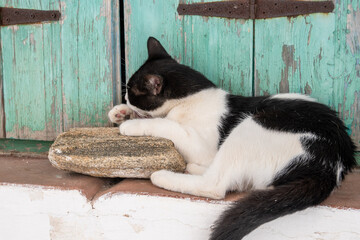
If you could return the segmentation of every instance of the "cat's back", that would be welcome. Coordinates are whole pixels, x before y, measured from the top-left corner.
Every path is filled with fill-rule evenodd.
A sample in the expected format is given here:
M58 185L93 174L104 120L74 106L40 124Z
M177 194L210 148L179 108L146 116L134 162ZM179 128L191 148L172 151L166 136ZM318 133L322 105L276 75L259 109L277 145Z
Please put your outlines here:
M331 135L345 134L347 137L346 128L337 115L337 113L325 105L317 102L313 99L307 96L298 94L290 96L287 94L281 94L277 95L271 96L258 104L252 116L254 120L262 126L269 129L280 131L298 133L311 133L320 137L329 138L335 137Z
M251 117L256 122L265 128L284 132L301 133L312 133L322 137L328 137L329 134L334 131L344 133L346 136L346 128L340 119L338 118L337 113L324 104L319 103L314 99L308 96L299 94L290 94L289 93L263 97L245 97L233 95L228 95L227 102L228 112L223 118L224 124L228 124L230 129L247 117Z

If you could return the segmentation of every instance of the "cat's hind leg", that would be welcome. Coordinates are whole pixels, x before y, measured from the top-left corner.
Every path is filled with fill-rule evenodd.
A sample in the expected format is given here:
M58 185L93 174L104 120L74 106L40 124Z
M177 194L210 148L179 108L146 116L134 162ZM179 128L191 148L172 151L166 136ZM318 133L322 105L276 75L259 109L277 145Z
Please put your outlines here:
M190 173L188 174L197 175L201 175L205 172L207 168L198 164L194 163L188 163L186 167L186 172Z
M211 198L216 199L220 199L224 198L226 193L230 186L232 177L231 168L226 167L226 161L222 161L222 154L218 153L215 158L213 162L205 172L201 175L194 175L178 173L170 172L172 171L162 170L155 172L151 175L151 180L153 184L162 188L173 191L199 196Z
M209 183L206 183L206 179L200 175L192 175L188 174L176 173L170 171L164 170L159 171L155 172L151 175L151 180L153 184L159 187L172 191L180 192L182 193L211 198L216 199L221 199L225 197L226 189L215 189L213 185Z

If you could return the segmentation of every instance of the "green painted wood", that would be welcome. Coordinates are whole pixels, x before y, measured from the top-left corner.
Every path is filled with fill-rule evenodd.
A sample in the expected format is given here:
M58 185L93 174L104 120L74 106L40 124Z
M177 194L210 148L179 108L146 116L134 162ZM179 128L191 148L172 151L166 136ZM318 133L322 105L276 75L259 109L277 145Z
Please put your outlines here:
M3 56L2 52L1 31L0 32L0 138L4 138L5 136L5 119L4 104L3 85Z
M253 90L252 86L253 38L253 20L248 20L219 18L195 16L184 16L183 19L184 38L185 48L184 63L191 66L202 73L210 79L218 86L232 93L250 96ZM199 1L190 0L186 3L194 3ZM210 2L213 0L207 0L203 2Z
M0 139L0 152L4 153L9 152L31 153L44 153L48 152L50 147L53 142L54 141L48 141L28 140L8 139Z
M349 132L359 148L360 144L360 16L359 4L360 0L342 0L336 1L335 12L328 14L314 14L292 18L279 18L263 20L256 20L255 25L255 77L254 82L256 95L265 95L283 92L294 92L308 94L338 111L340 116L349 128Z
M358 167L360 166L360 152L357 152L355 155L355 157Z
M38 135L42 135L46 123L45 118L44 69L43 65L44 59L44 54L42 32L42 25L38 24L36 25L19 27L15 26L3 27L1 28L3 63L4 104L6 120L6 132L9 137L13 137L17 136L21 138L29 134ZM21 5L24 8L31 8L41 9L40 2L23 1ZM32 108L28 106L37 106ZM32 125L30 130L29 124Z
M183 58L184 50L182 24L182 19L177 15L176 11L178 0L157 1L139 0L124 0L124 8L125 40L125 50L126 72L126 80L143 64L147 57L146 43L149 36L152 36L158 39L164 46L172 56L181 61Z
M246 95L252 95L252 35L252 20L246 21L242 20L215 18L209 18L197 16L179 16L176 11L179 1L175 0L163 1L131 0L125 0L125 29L126 37L125 41L126 51L126 73L128 79L147 58L146 41L149 36L153 36L160 40L169 53L181 63L188 65L201 72L217 85L231 92ZM185 1L189 3L198 1Z
M116 70L120 54L118 50L114 51L119 41L119 30L113 30L119 27L118 14L113 14L119 11L119 5L117 1L95 0L91 1L73 0L5 0L0 0L0 6L6 6L47 10L60 10L62 14L60 22L3 27L0 29L1 35L3 67L2 75L4 86L4 102L6 129L6 138L13 138L52 140L60 133L72 127L93 126L108 126L107 112L113 105L113 90L120 81L113 79L120 79L120 72Z
M78 104L80 108L79 114L81 126L102 126L107 120L107 113L110 109L112 100L112 93L113 87L111 73L112 75L111 64L108 62L111 61L111 54L112 48L107 42L111 41L111 18L108 14L111 16L111 6L110 1L98 0L94 1L79 1L78 24L78 58L79 62L78 73L79 79Z

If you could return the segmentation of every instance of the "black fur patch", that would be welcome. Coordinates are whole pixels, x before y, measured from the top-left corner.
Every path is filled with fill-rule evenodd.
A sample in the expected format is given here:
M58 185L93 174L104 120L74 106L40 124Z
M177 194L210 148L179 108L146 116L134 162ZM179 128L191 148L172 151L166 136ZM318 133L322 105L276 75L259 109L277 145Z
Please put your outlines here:
M149 58L133 75L128 82L128 98L131 104L142 110L149 111L154 110L162 106L167 100L174 99L179 99L208 88L213 88L216 86L211 82L202 74L184 65L178 63L168 55L159 42L153 38L149 38L148 47ZM160 76L162 80L162 85L161 90L154 95L154 90L148 87L148 75L153 75Z

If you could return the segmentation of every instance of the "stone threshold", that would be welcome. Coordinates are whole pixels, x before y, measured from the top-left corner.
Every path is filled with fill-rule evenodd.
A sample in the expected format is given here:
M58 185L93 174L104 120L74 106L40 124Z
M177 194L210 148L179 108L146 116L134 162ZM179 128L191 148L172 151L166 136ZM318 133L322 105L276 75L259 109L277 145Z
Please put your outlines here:
M183 199L187 199L196 201L217 202L228 202L235 201L242 197L246 196L246 193L229 192L224 200L217 200L169 191L155 186L147 179L132 179L110 178L98 178L81 174L59 170L53 167L44 155L35 157L19 156L8 156L4 155L0 157L0 185L17 185L21 186L38 187L48 189L71 190L76 190L86 197L88 201L94 201L103 196L110 197L117 194L130 194L147 195ZM335 190L331 196L320 205L338 208L349 208L360 209L360 169L356 168L350 175L349 173L339 189Z
M246 195L246 193L229 193L224 200L215 200L168 191L154 186L148 179L140 179L98 178L59 170L53 167L46 157L7 156L3 154L0 158L0 210L2 214L0 218L0 239L72 239L119 239L119 234L126 239L169 239L167 234L171 234L176 239L207 239L212 223L230 203ZM298 239L360 239L360 172L358 168L346 178L341 187L319 206L274 221L261 227L259 231L254 232L249 239L289 239L294 236ZM25 230L15 232L20 225ZM284 227L287 223L294 227Z

